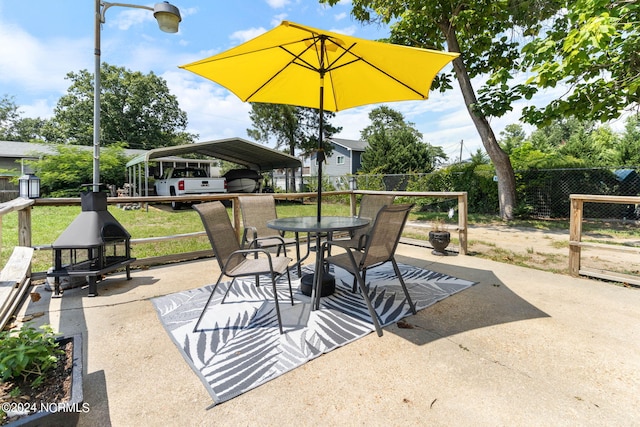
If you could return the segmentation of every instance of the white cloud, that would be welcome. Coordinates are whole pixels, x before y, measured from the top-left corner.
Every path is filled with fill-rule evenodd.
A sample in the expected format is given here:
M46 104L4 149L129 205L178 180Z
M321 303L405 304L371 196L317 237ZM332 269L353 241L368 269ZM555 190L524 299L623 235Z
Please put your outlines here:
M288 14L284 13L276 15L271 19L271 24L274 28L275 27L281 24L281 22L287 20Z
M358 28L354 25L350 25L352 26L346 26L348 27L330 29L329 31L334 32L340 34L348 35L350 36L355 34Z
M19 109L22 117L37 118L48 119L53 117L53 110L58 100L36 99L32 103L28 104L22 104Z
M187 72L178 70L164 73L162 77L166 80L171 93L177 97L181 108L187 112L189 120L188 131L199 134L198 141L235 137L246 138L246 129L251 126L249 116L250 104L242 102L234 95L223 88L211 82L205 81Z
M292 2L289 0L266 0L266 2L269 6L270 7L275 9L282 8L290 4Z
M0 83L15 86L17 92L36 93L40 91L57 91L64 94L69 83L65 78L67 72L88 68L92 62L92 45L89 39L78 39L56 38L43 41L35 38L15 25L0 23Z
M368 115L371 110L376 107L372 106L366 106L342 111L337 113L334 119L330 122L335 126L344 128L339 134L335 135L337 137L347 139L359 140L361 131L370 123Z
M236 40L242 43L252 39L268 31L262 27L257 28L252 28L244 30L237 31L231 34L229 38L232 40Z
M154 20L153 14L144 9L126 9L122 10L117 13L113 9L105 11L105 25L116 28L119 30L128 30L130 27Z
M177 58L160 45L155 44L143 43L145 44L133 45L128 50L126 60L119 65L135 71L148 72L152 70L171 70L187 62L175 62L181 58ZM104 59L102 60L111 63L109 60ZM202 56L197 59L201 59L206 56Z

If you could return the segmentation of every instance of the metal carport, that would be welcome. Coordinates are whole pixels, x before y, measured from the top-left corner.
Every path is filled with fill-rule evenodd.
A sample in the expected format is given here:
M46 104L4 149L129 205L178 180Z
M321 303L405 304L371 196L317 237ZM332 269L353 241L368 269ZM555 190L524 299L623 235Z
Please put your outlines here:
M240 138L229 138L225 139L159 148L151 150L142 155L138 156L126 164L129 177L130 184L137 184L136 188L144 188L145 196L148 196L148 179L149 171L148 162L153 161L159 161L163 158L188 154L198 154L235 163L260 172L278 169L292 169L301 168L302 164L298 158ZM142 173L141 165L144 165L144 173ZM198 161L195 159L184 159L188 160ZM144 174L144 186L142 181Z

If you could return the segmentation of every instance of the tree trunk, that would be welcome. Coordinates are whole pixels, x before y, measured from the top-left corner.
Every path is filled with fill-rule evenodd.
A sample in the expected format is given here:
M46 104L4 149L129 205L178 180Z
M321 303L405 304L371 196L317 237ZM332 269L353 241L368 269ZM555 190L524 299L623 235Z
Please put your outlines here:
M453 61L454 70L462 92L466 107L481 138L483 145L495 168L498 181L498 189L500 216L503 220L513 220L513 212L516 204L515 177L509 156L502 150L486 117L474 111L473 106L477 101L477 99L461 55ZM445 22L440 26L446 38L449 51L459 53L460 49L455 30L449 22Z

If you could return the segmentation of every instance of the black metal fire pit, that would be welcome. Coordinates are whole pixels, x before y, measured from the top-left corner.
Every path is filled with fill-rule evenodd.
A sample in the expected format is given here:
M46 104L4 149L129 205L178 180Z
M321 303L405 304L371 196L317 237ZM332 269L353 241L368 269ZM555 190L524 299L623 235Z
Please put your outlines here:
M88 297L97 296L97 283L106 274L120 269L125 268L127 280L131 280L130 271L130 265L135 259L130 256L130 235L114 217L107 211L107 194L103 192L82 192L81 197L82 211L64 231L52 245L53 253L53 268L46 276L54 278L54 297L61 297L63 292L60 286L60 278L66 276L85 276L88 283L89 290Z

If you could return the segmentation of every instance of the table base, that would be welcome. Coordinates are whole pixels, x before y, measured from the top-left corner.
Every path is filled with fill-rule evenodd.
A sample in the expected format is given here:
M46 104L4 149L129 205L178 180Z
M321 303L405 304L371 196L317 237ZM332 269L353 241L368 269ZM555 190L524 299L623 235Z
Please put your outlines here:
M335 278L331 275L326 272L323 276L322 291L320 296L325 297L331 295L335 292ZM314 279L314 274L307 274L302 276L300 288L302 293L307 296L311 296L313 283Z

